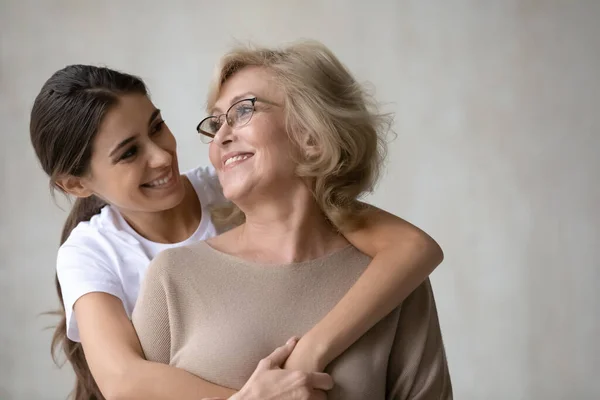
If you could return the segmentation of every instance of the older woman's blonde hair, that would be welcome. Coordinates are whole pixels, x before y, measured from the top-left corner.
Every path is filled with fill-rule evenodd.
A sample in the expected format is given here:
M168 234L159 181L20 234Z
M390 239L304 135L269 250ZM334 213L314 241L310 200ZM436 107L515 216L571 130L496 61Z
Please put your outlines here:
M333 53L322 44L314 41L301 41L279 49L245 47L237 48L222 57L217 69L209 94L207 108L211 110L219 96L222 85L237 72L246 67L253 66L263 67L269 71L284 94L284 109L287 135L298 150L293 156L297 163L297 175L308 181L318 204L331 223L338 228L352 228L360 225L365 206L357 200L367 192L372 191L378 179L386 151L385 135L390 129L391 115L379 113L372 99ZM229 213L232 218L239 215L238 211ZM222 211L217 215L224 216Z

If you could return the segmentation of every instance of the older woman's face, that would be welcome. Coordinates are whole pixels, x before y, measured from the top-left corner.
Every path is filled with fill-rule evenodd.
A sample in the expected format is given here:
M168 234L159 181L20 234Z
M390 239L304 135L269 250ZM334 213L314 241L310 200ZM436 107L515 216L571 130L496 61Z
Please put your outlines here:
M284 112L282 107L284 99L283 94L268 71L260 67L246 67L235 74L225 82L213 109L212 115L219 115L224 113L239 100L257 98L251 119L247 124L233 128L224 122L210 145L209 158L217 171L225 196L232 201L265 200L270 196L279 196L291 185L299 183L295 176L295 164L290 157L292 147L285 129ZM238 117L252 111L251 102L243 102L248 106L237 111Z

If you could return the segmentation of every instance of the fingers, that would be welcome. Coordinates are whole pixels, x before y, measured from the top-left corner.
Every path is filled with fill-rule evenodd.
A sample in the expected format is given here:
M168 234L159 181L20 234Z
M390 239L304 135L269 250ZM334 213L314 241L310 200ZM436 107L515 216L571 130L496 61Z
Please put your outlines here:
M332 378L329 374L323 373L309 373L308 376L309 383L312 388L322 390L330 390L334 387L334 382Z
M288 340L285 345L281 346L274 350L271 354L261 361L261 364L267 369L269 369L282 366L292 352L298 340L297 338L293 337Z

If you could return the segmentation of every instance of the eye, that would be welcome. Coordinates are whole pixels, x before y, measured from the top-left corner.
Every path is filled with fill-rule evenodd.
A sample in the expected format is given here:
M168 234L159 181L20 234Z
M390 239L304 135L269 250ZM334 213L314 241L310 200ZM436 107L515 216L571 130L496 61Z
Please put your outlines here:
M126 151L119 157L118 161L125 161L132 158L133 157L137 154L138 150L137 146L133 146Z
M236 108L236 113L238 118L240 118L248 115L248 114L253 112L253 106L249 105L241 105Z
M150 133L150 135L154 135L161 132L164 126L165 121L163 119L156 124L154 126L151 130Z

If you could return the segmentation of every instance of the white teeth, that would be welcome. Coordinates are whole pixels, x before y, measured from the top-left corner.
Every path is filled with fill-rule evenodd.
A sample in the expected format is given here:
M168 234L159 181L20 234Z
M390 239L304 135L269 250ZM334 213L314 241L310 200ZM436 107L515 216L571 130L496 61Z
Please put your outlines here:
M170 182L170 181L172 177L172 170L167 177L160 179L158 179L148 183L147 186L154 187L156 187L164 185Z
M247 159L248 158L252 156L247 154L245 155L240 155L232 157L226 160L224 164L226 166L233 162Z

